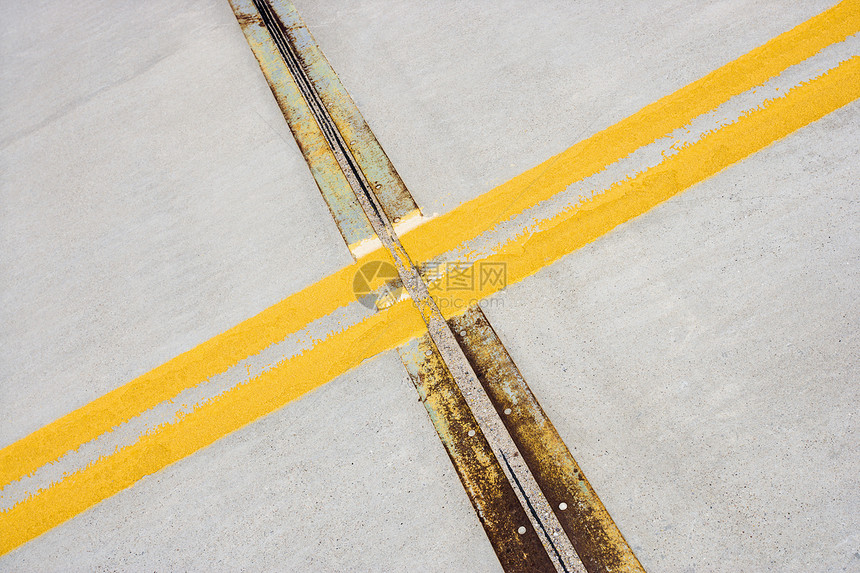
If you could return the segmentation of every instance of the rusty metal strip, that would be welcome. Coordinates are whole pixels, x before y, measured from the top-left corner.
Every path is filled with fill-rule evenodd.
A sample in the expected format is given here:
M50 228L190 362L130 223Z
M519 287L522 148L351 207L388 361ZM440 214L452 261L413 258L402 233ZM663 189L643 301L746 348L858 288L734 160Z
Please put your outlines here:
M258 0L258 6L265 5L270 11L277 29L269 31L283 34L300 66L300 71L306 74L348 148L350 154L355 160L372 189L387 218L395 224L420 216L420 211L399 175L331 66L321 51L292 3L288 0L273 2Z
M514 572L556 572L555 568L517 497L495 457L491 448L449 371L428 334L403 346L398 350L434 426L456 470L472 504L505 571Z
M344 239L354 256L358 257L357 248L376 236L360 207L349 184L340 168L322 131L272 38L252 0L230 0L235 15L276 99L325 201Z
M269 2L254 0L254 4L314 116L357 199L381 243L392 256L397 273L428 327L428 332L442 355L442 359L449 368L454 365L452 381L460 389L477 423L483 430L494 457L505 461L504 468L496 461L497 470L516 486L514 494L523 508L528 507L529 531L533 528L556 571L585 571L573 547L525 464L516 451L516 446L501 422L496 417L491 404L481 389L476 376L471 371L445 320L429 293L417 269L403 249L392 222L374 190L378 186L369 181L353 155L311 80L298 59L295 46L285 36L282 25Z
M448 319L457 341L543 492L589 573L606 572L645 572L641 565L549 419L532 393L522 375L485 316L478 306L471 306L464 315Z
M529 507L528 517L557 571L585 571L573 547L524 462L520 459L513 441L495 413L492 406L458 346L449 327L429 293L417 269L404 251L392 224L372 187L338 131L330 114L296 58L295 50L278 31L281 25L274 21L271 6L261 0L254 1L281 52L309 104L358 200L382 244L392 256L397 273L428 327L428 332L442 355L442 359L451 370L453 383L462 390L468 406L485 435L496 458L506 461L504 467L498 466L503 475L507 469L507 479L517 487L513 489L523 507Z
M327 142L330 151L354 193L357 204L351 206L357 214L360 205L380 241L393 255L402 286L406 287L428 324L428 334L401 354L470 499L504 568L509 571L552 570L585 570L553 508L553 500L544 496L544 487L533 477L511 434L493 410L495 406L484 393L455 335L436 307L420 275L400 243L393 224L401 222L403 205L409 207L408 216L419 215L411 196L289 1L249 0L259 16L259 26L266 28L276 49ZM514 531L511 519L522 522ZM458 373L452 376L452 364Z

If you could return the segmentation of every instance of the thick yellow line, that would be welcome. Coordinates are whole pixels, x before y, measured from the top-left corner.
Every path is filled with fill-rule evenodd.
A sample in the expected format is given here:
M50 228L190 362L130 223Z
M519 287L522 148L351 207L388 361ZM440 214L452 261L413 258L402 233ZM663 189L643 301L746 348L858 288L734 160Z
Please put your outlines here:
M138 442L101 459L57 484L0 514L0 556L76 515L102 500L130 486L143 477L185 457L327 382L373 356L404 343L426 331L426 327L417 310L408 302L401 302L382 313L378 313L245 384L236 387L172 424L167 424L143 436Z
M9 550L166 465L185 456L348 370L369 356L394 347L424 330L423 322L408 302L400 304L318 344L312 349L154 433L143 436L139 442L96 463L0 515L0 554ZM509 243L504 252L487 259L507 262L509 283L520 280L679 192L799 128L860 97L860 58L855 57L822 77L788 91L787 95L686 147L660 165L543 224L538 232ZM382 249L307 288L258 315L0 451L0 483L5 484L31 472L137 414L206 379L352 301L351 278L362 263L388 256ZM642 114L661 125L662 135L687 121L687 106L700 111L702 102L691 98L689 86L669 103L655 104L623 122L625 128L611 128L571 149L543 170L559 190L619 154L607 146L629 147L624 134L644 145L656 138L627 131L642 122ZM793 41L776 39L757 51L762 64L773 76L786 66L825 47L822 36L837 42L858 28L858 2L845 2L787 34ZM411 233L413 248L424 258L449 250L451 224L458 221L484 231L509 200L529 190L526 174L489 193L485 202L473 200L445 217L445 225L426 225ZM748 83L754 85L768 79L747 62L731 73L724 68L717 76L734 82L734 88L719 91L726 99ZM775 44L792 55L790 59L764 49ZM754 82L740 81L745 69L757 78ZM585 169L572 163L580 158L591 166ZM493 287L476 294L480 297L494 293ZM702 111L716 107L713 100ZM485 218L475 226L471 220Z
M674 93L644 108L635 114L573 146L569 149L448 213L433 219L404 236L401 242L415 262L425 262L456 247L528 208L565 190L569 185L592 175L643 146L687 124L696 117L712 110L732 97L763 83L793 65L805 60L831 44L843 40L860 29L860 0L846 0Z

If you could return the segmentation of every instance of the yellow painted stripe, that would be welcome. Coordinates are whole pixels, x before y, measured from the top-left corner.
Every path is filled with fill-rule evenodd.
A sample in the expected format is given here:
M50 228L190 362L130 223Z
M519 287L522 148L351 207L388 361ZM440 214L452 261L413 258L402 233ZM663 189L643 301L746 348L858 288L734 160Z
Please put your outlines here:
M594 174L639 148L689 123L692 119L717 107L732 97L763 83L793 65L805 60L831 44L843 40L860 29L860 0L846 0L695 82L650 105L633 115L583 141L504 184L444 215L433 219L404 236L401 243L415 262L426 262L477 236L501 222L563 191L571 184Z
M408 303L402 303L326 340L310 350L174 423L142 438L140 442L102 460L0 515L0 552L7 551L136 481L276 408L354 366L367 357L395 346L424 330L423 322ZM823 76L789 91L787 95L698 141L632 181L625 182L581 206L545 222L538 232L509 244L504 252L487 259L507 262L509 282L517 281L666 199L799 128L860 97L860 61L856 57ZM351 278L361 263L387 256L385 251L379 251L292 296L281 303L107 395L0 451L0 472L5 483L30 472L123 421L226 368L352 300ZM489 288L477 294L482 297L495 292ZM446 241L445 229L435 240ZM804 37L804 44L816 43Z
M314 321L355 300L352 291L353 276L361 265L372 260L387 260L393 263L387 251L380 249L273 306L257 315L162 365L0 450L0 485L5 485L28 474L144 411L228 369L241 360L258 352ZM377 281L371 288L379 287L383 281Z
M144 436L136 443L98 461L37 495L0 514L0 554L5 553L76 515L102 500L130 486L143 477L187 456L260 417L273 411L385 350L398 346L426 331L426 326L418 313L409 302L401 302L383 313L376 313L365 320L243 385L238 386L172 424L167 424Z

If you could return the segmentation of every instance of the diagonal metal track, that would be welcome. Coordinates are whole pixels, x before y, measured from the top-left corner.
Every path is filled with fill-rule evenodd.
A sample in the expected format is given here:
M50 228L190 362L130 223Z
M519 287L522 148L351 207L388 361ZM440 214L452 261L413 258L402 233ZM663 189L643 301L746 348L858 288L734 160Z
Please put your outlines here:
M417 269L403 248L379 201L335 126L332 119L298 61L293 47L286 36L283 23L273 8L266 2L255 0L255 4L281 53L291 70L316 119L327 139L336 158L379 239L392 256L401 281L424 319L435 349L473 414L482 433L496 457L509 460L503 467L503 471L530 519L531 527L521 526L515 531L505 532L509 535L521 535L535 531L546 549L549 557L560 571L585 571L572 546L528 469L509 434L499 419L456 341L450 328L429 292Z
M380 243L391 256L401 281L428 327L427 335L401 349L401 355L505 571L634 571L642 569L551 424L536 430L526 422L527 430L505 422L498 397L487 390L502 379L515 399L521 398L523 410L546 418L521 376L510 376L516 369L497 337L486 335L487 320L476 306L463 316L445 320L420 273L401 244L394 226L404 214L417 212L416 204L341 85L340 99L316 85L313 58L324 61L323 73L329 72L340 84L289 2L233 1L234 10L251 43L250 28L257 26L265 28L282 59ZM376 146L391 185L370 181L366 148ZM487 375L486 359L500 356L499 348L507 360L501 369L508 376ZM345 138L342 129L358 123L363 141ZM547 452L566 453L539 464ZM575 484L557 477L581 476ZM548 499L543 490L551 491L553 500ZM583 515L598 516L582 522ZM479 346L478 339L491 342ZM263 58L257 54L265 73Z

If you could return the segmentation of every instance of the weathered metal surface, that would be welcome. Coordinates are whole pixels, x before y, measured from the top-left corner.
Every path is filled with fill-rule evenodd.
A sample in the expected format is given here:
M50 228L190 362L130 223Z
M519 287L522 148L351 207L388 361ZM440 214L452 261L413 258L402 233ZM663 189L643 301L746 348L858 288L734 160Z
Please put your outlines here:
M506 462L501 472L506 475L523 509L527 509L527 516L557 571L585 571L574 549L525 463L519 456L515 445L471 370L440 310L436 305L417 269L403 249L393 225L369 182L334 124L332 117L311 81L297 60L294 47L282 36L280 23L274 22L271 7L260 0L254 0L262 16L301 90L309 104L338 162L382 245L391 255L402 284L426 323L428 332L449 372L453 381L460 390L477 423L481 427L494 455Z
M355 203L345 203L355 217L366 217L381 245L391 252L398 275L397 289L406 288L427 323L429 331L411 350L400 352L469 496L506 571L529 570L582 570L582 566L553 509L553 500L545 497L539 482L532 477L511 433L496 417L495 406L483 393L467 362L469 353L461 354L457 340L427 291L427 286L401 245L392 223L401 221L403 207L415 203L291 4L261 0L249 0L257 18L242 25L258 27L267 33L266 53L280 55L281 68L292 76L291 88L304 100L306 111L319 130L311 133L325 138L329 158L335 161L354 195ZM385 308L387 299L367 292L379 309ZM331 195L322 194L328 202Z
M494 455L506 462L502 470L526 514L556 571L585 571L573 547L524 462L516 451L516 447L468 364L440 310L436 305L418 271L403 249L391 222L386 216L376 196L370 191L368 182L341 140L330 140L336 157L382 245L390 253L401 284L422 316L428 329L428 335L433 342L453 382L459 390ZM329 127L323 130L335 137L336 131L328 123L331 119L326 110L318 110L321 123Z
M606 572L640 572L644 570L544 411L533 395L520 372L479 307L472 306L462 315L450 319L449 323L469 362L543 492L589 573Z
M389 220L396 224L420 215L420 211L403 182L331 66L317 45L294 6L289 0L280 0L273 2L258 0L258 5L265 4L270 9L275 21L293 50L302 70L307 76L328 112L352 155L363 173Z
M339 166L327 141L272 38L252 0L230 0L235 15L276 99L325 201L345 241L355 256L356 247L374 238L375 234L360 207L349 184Z
M429 334L400 347L399 351L425 407L505 571L552 572L556 571L529 519L458 387L429 336Z

